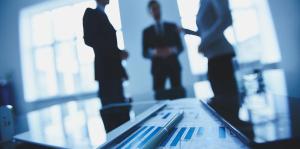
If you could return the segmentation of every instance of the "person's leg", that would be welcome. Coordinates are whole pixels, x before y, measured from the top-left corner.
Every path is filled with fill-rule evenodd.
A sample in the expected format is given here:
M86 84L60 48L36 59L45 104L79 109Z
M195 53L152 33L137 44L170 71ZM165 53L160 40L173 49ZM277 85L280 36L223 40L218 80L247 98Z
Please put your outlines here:
M237 83L235 78L235 74L233 65L232 60L232 56L228 55L229 56L224 56L212 59L209 60L208 65L208 77L211 84L212 89L215 95L213 99L209 104L226 119L231 122L234 123L238 121L239 101L239 95Z
M108 104L123 102L125 102L125 99L123 86L123 82L121 79L117 79L115 80L109 80L101 81L99 84L99 90L98 95L101 100L102 104L102 106L104 106Z
M108 80L101 82L99 86L99 96L101 100L102 106L102 110L101 108L100 112L106 131L108 132L114 129L124 123L130 120L129 114L130 110L130 105L123 107L125 106L115 106L113 105L120 104L126 104L124 95L123 90L122 80Z
M113 107L105 109L100 110L101 117L103 121L105 129L107 133L113 130L126 122L130 120L130 114L129 114L131 110L131 107L128 103L128 105Z
M238 94L238 88L235 76L235 73L232 61L232 56L228 55L224 56L218 57L217 58L211 59L208 61L208 78L211 84L212 89L215 95L215 97L222 96L227 96L234 95Z
M182 87L181 76L181 71L179 70L171 70L169 74L169 76L171 84L171 88L177 88Z
M186 92L182 84L181 77L181 73L180 69L174 69L170 71L169 76L171 84L170 95L170 99L175 99L182 98L186 97Z
M154 73L153 74L153 88L155 92L155 99L159 100L163 99L167 99L164 97L166 97L166 93L165 84L167 77L166 73L163 71L158 71Z

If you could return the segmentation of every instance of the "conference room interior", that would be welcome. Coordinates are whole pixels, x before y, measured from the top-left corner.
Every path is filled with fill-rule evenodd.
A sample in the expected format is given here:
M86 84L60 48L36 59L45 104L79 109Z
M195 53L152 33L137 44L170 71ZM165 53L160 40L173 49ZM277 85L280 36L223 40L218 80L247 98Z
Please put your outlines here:
M21 142L14 140L14 136L24 133L29 132L33 140L43 140L54 145L67 144L81 148L96 148L103 144L109 139L99 112L102 106L100 100L97 96L98 85L94 78L94 57L93 49L85 45L83 37L82 17L86 8L96 8L96 0L24 0L20 1L2 0L0 4L0 89L1 108L9 109L12 114L12 131L6 131L1 121L1 130L0 145L7 148L44 148L43 144L37 144L33 142ZM241 96L237 114L238 123L231 118L231 114L220 115L235 127L249 123L264 125L263 129L254 130L257 134L265 133L264 135L270 138L278 138L286 136L300 137L300 122L299 115L293 115L299 112L300 101L300 72L299 68L300 44L300 21L298 15L300 11L300 2L296 0L229 0L233 23L224 33L229 42L234 46L236 56L234 60L235 74ZM142 30L154 23L147 9L148 0L110 0L110 4L104 9L117 32L118 47L129 52L129 59L122 62L128 73L130 79L123 83L125 96L132 98L131 109L129 115L132 122L146 110L162 102L154 99L154 93L152 88L151 63L142 57ZM214 95L207 77L207 58L197 52L202 38L181 32L181 38L185 48L179 58L182 68L182 81L187 93L187 98L196 99L204 103L208 102ZM196 18L201 0L160 0L163 14L163 20L174 22L179 26L190 30L197 31ZM281 131L279 127L273 126L269 122L278 120L282 113L291 113L292 117L288 119L291 126L282 125L285 131ZM253 133L246 130L241 133ZM166 86L171 86L169 81ZM1 140L6 137L10 139Z

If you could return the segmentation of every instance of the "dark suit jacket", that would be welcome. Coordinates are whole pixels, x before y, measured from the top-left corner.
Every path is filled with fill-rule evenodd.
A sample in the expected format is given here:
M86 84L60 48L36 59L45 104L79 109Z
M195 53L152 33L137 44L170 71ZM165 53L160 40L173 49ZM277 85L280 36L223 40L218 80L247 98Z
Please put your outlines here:
M107 16L104 12L95 9L87 8L84 14L83 21L84 36L84 40L86 44L94 49L95 57L95 79L99 81L105 80L109 80L120 79L127 76L126 72L121 63L120 51L117 46L117 42L116 31L110 22Z
M179 70L181 69L180 64L178 60L178 55L183 51L183 47L179 32L177 27L176 24L172 23L164 22L163 26L164 28L164 33L162 37L158 35L156 29L154 25L152 25L144 30L143 33L143 58L147 58L152 60L152 67L151 69L152 73L155 73L161 69L162 65L167 63L170 66L174 67ZM149 55L149 51L154 49L158 47L176 47L178 51L177 50L177 54L172 55L165 59L152 57Z

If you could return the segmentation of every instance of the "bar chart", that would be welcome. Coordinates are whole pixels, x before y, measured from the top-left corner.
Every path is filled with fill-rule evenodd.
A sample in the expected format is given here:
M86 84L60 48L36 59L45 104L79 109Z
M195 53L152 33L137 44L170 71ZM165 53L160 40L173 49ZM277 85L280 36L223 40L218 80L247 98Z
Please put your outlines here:
M148 120L140 126L137 130L124 140L117 146L117 149L142 148L151 148L170 149L193 148L209 148L207 149L224 148L225 145L226 148L235 149L246 149L248 148L245 144L241 142L239 138L219 120L216 119L212 114L207 111L194 101L180 103L181 101L172 102L167 106L167 107L155 114Z

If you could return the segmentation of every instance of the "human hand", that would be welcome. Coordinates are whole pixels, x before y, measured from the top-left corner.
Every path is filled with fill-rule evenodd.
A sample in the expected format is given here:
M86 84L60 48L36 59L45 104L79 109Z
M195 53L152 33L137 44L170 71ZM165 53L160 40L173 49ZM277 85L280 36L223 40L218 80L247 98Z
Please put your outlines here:
M123 77L122 80L123 81L128 81L129 79L128 75L127 75Z
M205 50L205 48L203 44L200 44L198 48L198 52L203 54Z
M129 80L129 77L127 72L123 66L122 69L122 81L126 81Z
M164 58L165 58L169 57L172 53L172 51L170 47L163 47L161 48L157 48L157 57Z
M179 26L178 28L177 26L177 29L178 33L182 33L181 32L185 33L185 28Z
M124 60L128 59L129 55L129 53L125 50L121 50L120 55L122 60Z

